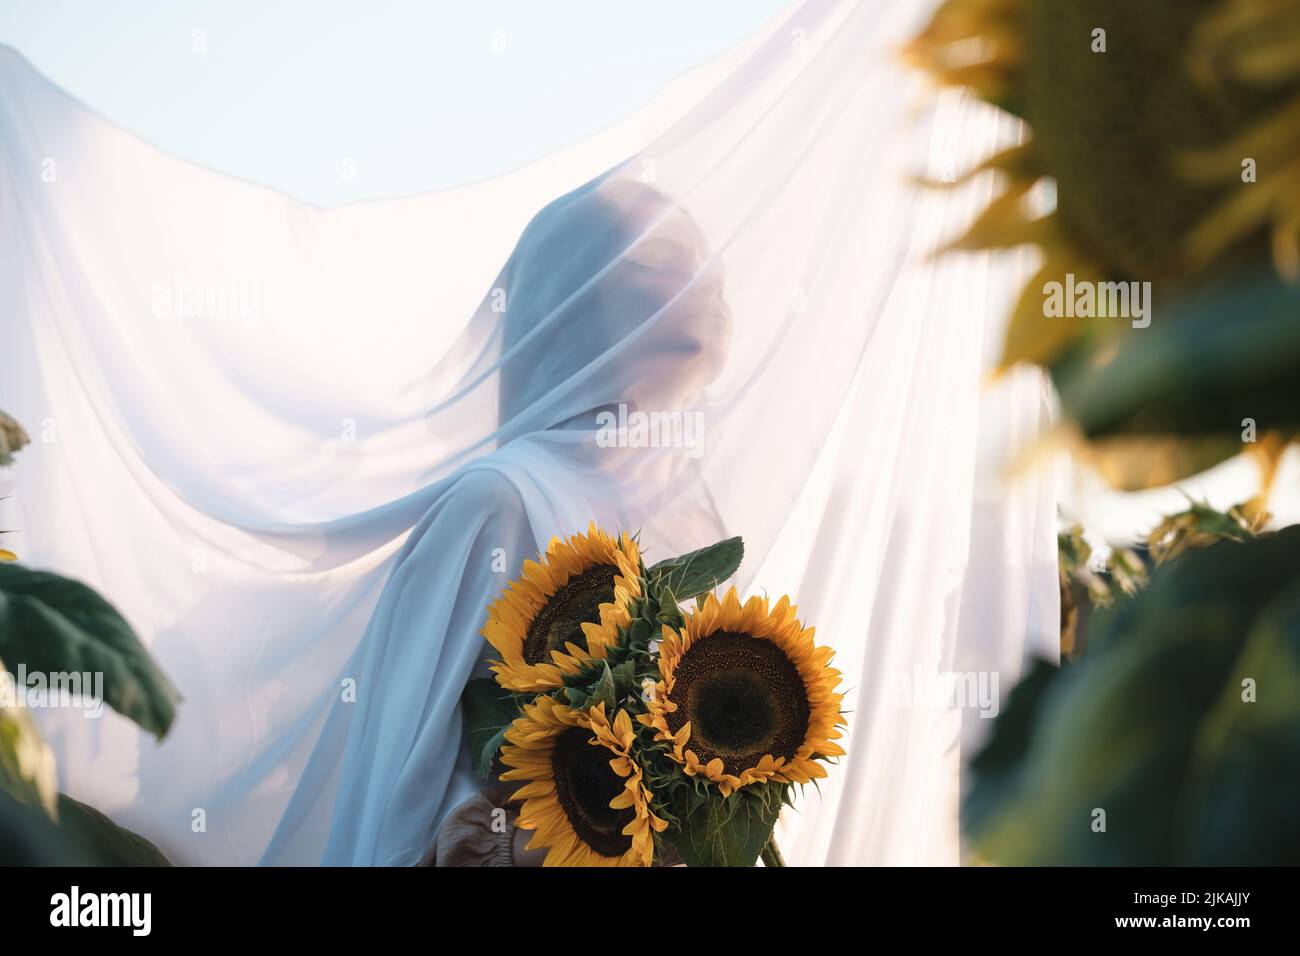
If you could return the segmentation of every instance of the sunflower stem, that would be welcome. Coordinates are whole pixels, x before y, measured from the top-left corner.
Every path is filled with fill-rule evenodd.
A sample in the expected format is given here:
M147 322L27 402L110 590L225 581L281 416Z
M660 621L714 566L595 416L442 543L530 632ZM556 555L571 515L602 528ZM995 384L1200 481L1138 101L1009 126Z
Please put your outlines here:
M777 844L774 834L770 834L761 852L761 858L765 867L783 867L787 866Z

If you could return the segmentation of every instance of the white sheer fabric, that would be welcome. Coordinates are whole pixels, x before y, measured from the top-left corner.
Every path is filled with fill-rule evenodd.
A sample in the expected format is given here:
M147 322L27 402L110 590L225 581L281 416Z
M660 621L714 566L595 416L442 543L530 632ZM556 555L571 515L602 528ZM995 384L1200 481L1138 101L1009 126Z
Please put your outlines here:
M791 859L809 863L955 862L960 761L979 728L977 708L930 702L927 690L953 673L994 675L1004 696L1033 644L1050 654L1056 638L1054 495L1042 481L1004 482L1006 453L1023 447L1047 419L1041 378L1026 371L991 389L981 385L1019 263L978 255L931 263L932 246L971 215L982 185L947 196L910 189L907 172L957 170L1015 131L961 97L911 116L917 86L892 56L929 4L805 2L717 61L679 79L636 118L508 177L434 194L325 210L182 163L103 121L0 48L0 302L4 317L0 404L33 432L0 515L28 561L83 578L112 597L185 695L174 730L160 746L114 715L43 714L67 790L152 838L177 861L200 863L415 863L442 816L475 785L459 755L459 690L486 650L477 634L486 604L548 538L599 523L640 530L649 561L738 533L748 542L738 587L795 594L847 674L851 756L781 829ZM636 412L658 413L660 429L624 432L611 448L601 424Z

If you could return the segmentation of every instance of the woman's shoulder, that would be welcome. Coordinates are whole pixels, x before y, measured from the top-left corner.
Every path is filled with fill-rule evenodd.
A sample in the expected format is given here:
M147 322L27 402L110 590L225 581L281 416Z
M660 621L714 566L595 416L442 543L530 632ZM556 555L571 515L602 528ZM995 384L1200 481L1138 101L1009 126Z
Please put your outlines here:
M426 553L441 564L447 550L462 551L485 543L515 549L531 546L533 538L525 500L516 483L499 469L476 465L448 478L443 488L414 527L403 548L400 563L425 560Z
M527 511L523 495L515 482L499 468L477 464L454 477L442 499L442 505L460 510L464 509L494 516L501 520L527 519Z

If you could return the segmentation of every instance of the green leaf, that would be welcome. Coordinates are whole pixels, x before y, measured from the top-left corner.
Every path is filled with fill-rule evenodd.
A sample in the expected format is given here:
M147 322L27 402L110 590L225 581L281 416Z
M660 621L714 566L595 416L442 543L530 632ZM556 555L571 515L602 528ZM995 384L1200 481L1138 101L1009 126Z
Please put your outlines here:
M172 724L179 696L124 619L106 600L86 585L49 572L34 571L20 565L0 564L0 657L13 667L23 663L29 670L47 673L81 673L102 674L105 703L162 739Z
M1300 391L1294 387L1300 368L1300 290L1269 273L1238 276L1192 292L1157 309L1150 328L1131 330L1113 356L1087 354L1067 368L1053 370L1064 408L1089 436L1130 434L1222 435L1239 443L1245 417L1257 420L1260 430L1300 427Z
M504 743L509 725L500 728L485 742L477 753L474 763L475 772L483 779L489 779L493 777L495 771L499 772L505 768L497 766L497 760L501 748Z
M632 622L629 632L629 645L644 649L655 632L650 621L643 618L638 618Z
M694 598L713 590L735 573L744 557L743 538L733 537L710 546L654 565L647 573L651 587L661 592L669 592L673 599L665 603L674 604Z
M1069 680L1070 673L1047 661L1035 658L1030 664L1022 679L1010 693L1006 704L997 718L988 742L971 762L971 773L978 782L962 806L963 825L969 832L978 832L1001 811L1004 801L1015 798L1022 783L1020 775L1024 767L1035 729L1042 719L1042 705L1048 690L1054 683Z
M44 813L0 790L0 866L95 866L104 863L93 852L77 845Z
M754 867L773 828L782 804L785 785L767 784L742 789L725 798L714 789L690 810L681 813L681 829L665 831L664 837L674 848L688 866Z
M149 866L166 867L171 865L162 852L147 839L114 823L110 818L94 808L60 793L58 801L59 829L74 843L116 866Z
M1033 671L994 724L991 742L973 763L973 788L964 806L963 827L979 858L1002 865L1300 865L1300 833L1294 825L1295 808L1300 802L1300 526L1241 542L1226 540L1180 556L1155 570L1148 588L1092 618L1085 656L1054 676L1042 669Z
M594 706L599 703L604 703L608 711L612 710L618 701L614 675L606 662L602 660L600 674L591 690L588 706Z
M577 709L585 709L588 705L590 698L589 693L581 687L567 686L563 688L563 692L570 706Z
M474 678L467 682L461 701L467 742L476 774L485 780L491 776L493 766L507 729L520 712L516 700L492 679Z
M171 866L164 855L148 841L136 834L117 825L97 810L63 795L58 796L58 824L39 810L18 801L8 794L0 792L0 866Z
M640 688L636 678L636 662L632 660L627 660L612 669L612 673L615 689L615 701L621 701L640 692Z

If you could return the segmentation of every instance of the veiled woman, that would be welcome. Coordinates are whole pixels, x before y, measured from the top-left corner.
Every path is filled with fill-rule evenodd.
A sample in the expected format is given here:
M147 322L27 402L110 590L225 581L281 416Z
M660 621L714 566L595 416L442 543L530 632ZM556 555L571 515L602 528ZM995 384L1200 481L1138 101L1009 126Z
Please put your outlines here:
M530 222L475 320L484 332L482 350L463 373L464 390L497 376L499 408L495 447L445 478L399 553L354 661L356 686L324 860L328 864L413 865L427 851L446 813L485 785L470 769L459 704L462 689L492 651L481 635L489 604L552 537L586 529L592 519L611 529L635 530L646 515L672 509L682 520L681 544L720 533L718 517L693 496L687 473L700 452L698 429L675 427L631 437L608 424L642 414L668 424L699 413L695 405L724 360L731 326L719 269L711 263L705 237L686 211L651 187L621 177L595 181L549 204ZM302 787L317 787L320 769L338 761L338 729L321 737ZM659 540L665 554L680 542Z

